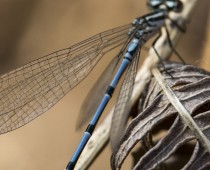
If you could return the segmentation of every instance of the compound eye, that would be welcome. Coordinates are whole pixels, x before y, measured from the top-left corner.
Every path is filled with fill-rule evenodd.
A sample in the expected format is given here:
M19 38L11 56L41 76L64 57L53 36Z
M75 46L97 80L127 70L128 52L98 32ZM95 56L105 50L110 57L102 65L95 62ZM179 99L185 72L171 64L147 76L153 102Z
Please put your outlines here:
M180 12L182 9L183 5L181 1L179 0L166 0L166 5L169 10L173 10L177 12Z
M177 3L175 0L166 0L166 5L168 9L174 9L176 7Z
M148 0L148 4L147 2L148 6L149 6L154 9L160 8L159 7L163 2L163 0Z

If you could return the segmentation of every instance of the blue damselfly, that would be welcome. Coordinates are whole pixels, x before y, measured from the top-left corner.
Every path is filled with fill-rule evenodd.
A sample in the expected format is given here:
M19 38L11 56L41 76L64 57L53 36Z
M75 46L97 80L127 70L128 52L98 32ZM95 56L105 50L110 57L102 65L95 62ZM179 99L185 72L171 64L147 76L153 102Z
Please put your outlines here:
M127 115L125 115L126 111L132 90L139 57L140 53L141 46L149 39L155 34L160 33L160 29L164 26L165 20L168 16L168 12L172 10L178 12L180 12L182 8L182 4L181 1L173 1L169 0L167 1L155 0L151 0L147 3L154 9L154 12L148 14L141 17L135 19L132 24L133 26L128 34L129 37L125 43L117 58L122 58L123 57L122 62L118 70L110 84L99 106L96 111L96 112L87 128L79 145L73 156L66 169L73 169L81 153L92 134L99 119L103 111L111 97L120 78L125 71L127 67L129 67L127 72L123 83L121 89L115 108L113 119L119 119L119 114L123 115L121 120L118 125L113 124L112 128L117 132L113 134L119 134L113 138L111 138L111 142L114 149L119 142L121 134L122 128L120 128L126 124L125 120L127 121ZM169 39L169 44L173 47ZM153 48L155 43L158 37L153 44ZM155 50L157 54L159 53ZM115 58L112 60L116 60Z
M113 60L119 61L126 52L127 60L130 56L134 56L134 60L128 70L129 75L125 82L129 82L129 87L132 87L132 78L130 82L128 79L135 75L135 71L143 39L146 40L153 34L157 33L163 24L166 16L167 18L167 11L171 8L170 5L166 4L167 10L159 10L143 17L137 18L135 23L109 30L99 34L68 48L52 53L39 59L33 61L19 68L0 77L0 91L1 95L0 104L1 119L0 121L1 133L5 133L20 127L24 125L49 109L58 101L70 90L86 77L104 54L117 47L124 44L122 49L119 54ZM118 81L127 66L123 64L125 67L115 80L111 89L115 87ZM159 1L158 3L152 4L156 7L162 5L163 1ZM161 24L153 27L147 24L148 20L151 25L156 24ZM128 50L127 46L132 40L133 42ZM145 31L146 26L147 27L152 29ZM94 118L94 127L97 121ZM76 164L77 157L73 163ZM108 94L110 95L110 90L108 90ZM158 18L162 16L163 18Z

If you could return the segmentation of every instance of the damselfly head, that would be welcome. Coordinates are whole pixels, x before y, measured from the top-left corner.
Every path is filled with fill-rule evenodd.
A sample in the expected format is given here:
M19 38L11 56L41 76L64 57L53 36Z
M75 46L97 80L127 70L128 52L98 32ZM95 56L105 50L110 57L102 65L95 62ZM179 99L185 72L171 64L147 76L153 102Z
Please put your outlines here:
M182 0L148 0L147 4L149 4L147 5L153 9L159 9L164 8L168 10L168 11L172 11L179 12L182 10L183 6L182 2L180 1Z

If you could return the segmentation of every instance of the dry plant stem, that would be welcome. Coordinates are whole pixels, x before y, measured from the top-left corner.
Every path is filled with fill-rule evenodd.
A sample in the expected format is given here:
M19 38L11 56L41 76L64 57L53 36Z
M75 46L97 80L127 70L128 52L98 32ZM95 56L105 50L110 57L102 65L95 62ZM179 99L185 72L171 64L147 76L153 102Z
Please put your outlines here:
M182 104L171 89L166 83L163 77L160 72L157 68L153 68L152 71L153 74L156 80L161 87L168 98L170 102L175 108L178 112L181 118L184 122L191 130L194 134L197 140L199 140L202 144L206 150L207 151L210 153L210 143L206 136L203 133L195 122L191 116L191 115Z
M108 140L109 138L109 134L111 123L111 119L113 112L113 108L112 110L108 116L99 126L95 131L92 136L83 152L82 153L75 168L75 170L82 170L87 168L89 164L94 158L100 150L105 144ZM149 81L151 77L151 71L152 69L158 62L159 61L153 50L151 49L147 58L144 62L141 68L138 72L136 78L134 87L131 99L131 105L132 105L137 101L145 86ZM184 5L184 9L182 13L176 14L171 12L170 14L170 18L174 20L179 20L181 24L183 22L184 22L188 20L193 8L198 0L182 0L182 1ZM166 59L172 52L171 48L167 45L167 39L166 34L163 29L162 34L162 35L157 42L155 46L160 56L164 59ZM178 29L173 29L169 26L169 22L165 23L168 27L169 33L170 33L170 37L174 45L176 44L180 36L180 33Z

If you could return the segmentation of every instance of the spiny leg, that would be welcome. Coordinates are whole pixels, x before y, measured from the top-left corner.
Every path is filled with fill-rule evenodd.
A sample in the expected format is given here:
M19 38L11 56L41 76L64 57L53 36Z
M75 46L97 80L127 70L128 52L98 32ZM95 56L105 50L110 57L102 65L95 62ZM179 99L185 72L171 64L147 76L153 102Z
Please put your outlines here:
M168 29L166 25L164 27L166 31L166 34L169 45L172 50L183 64L187 64L186 63L179 53L178 53L173 44L170 38L169 30Z
M185 25L181 26L181 25L177 23L178 22L174 20L168 16L169 21L170 20L172 27L174 26L180 31L183 33L187 32L185 31L187 30Z
M164 62L163 64L163 60L160 56L156 48L155 49L155 44L156 44L158 40L162 35L161 31L160 30L159 34L152 44L152 47L158 58L165 72L172 78L174 78L167 70L165 67Z

